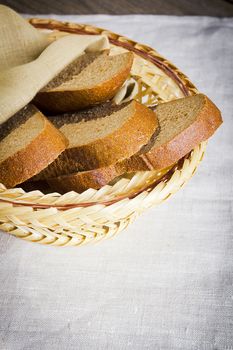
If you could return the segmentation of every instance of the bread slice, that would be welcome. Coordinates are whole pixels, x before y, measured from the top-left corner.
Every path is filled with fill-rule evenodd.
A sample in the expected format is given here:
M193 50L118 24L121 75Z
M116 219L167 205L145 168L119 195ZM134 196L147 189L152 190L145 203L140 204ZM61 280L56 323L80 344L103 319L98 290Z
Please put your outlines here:
M58 113L74 111L99 103L104 102L112 98L128 77L133 61L133 54L130 52L113 56L109 56L107 51L95 53L86 53L78 58L66 68L46 86L38 93L34 101L39 108L53 113Z
M158 122L154 112L136 101L132 101L119 105L114 105L111 103L107 103L93 107L89 109L75 113L68 113L57 116L49 117L52 123L62 132L69 142L69 146L53 163L33 180L42 180L63 175L69 174L73 172L90 170L111 165L130 157L141 149L147 143L158 128Z
M80 193L88 189L88 188L99 189L107 184L117 177L121 175L122 171L115 165L111 165L109 166L88 171L80 172L68 175L60 176L52 178L47 178L47 182L52 190L57 191L61 193L65 193L71 191L75 191Z
M155 110L156 115L159 121L160 131L157 138L144 147L140 152L127 160L121 165L127 170L132 171L162 169L168 167L176 162L190 152L195 146L211 137L216 130L222 123L221 113L214 103L206 96L202 94L179 99L158 105Z
M128 172L142 171L147 170L160 170L171 166L188 153L201 142L207 140L216 130L222 122L221 114L217 107L203 94L187 97L158 105L155 110L160 126L160 131L157 137L153 136L148 144L142 147L138 153L129 158L108 167L105 167L85 172L79 172L51 179L48 179L49 184L58 191L64 192L73 190L79 192L83 191L89 188L98 189L107 184L116 177Z
M67 141L63 134L56 129L52 123L47 120L33 105L28 105L13 116L6 122L0 125L0 183L3 183L8 188L13 187L25 181L41 171L43 169L57 157L67 147Z

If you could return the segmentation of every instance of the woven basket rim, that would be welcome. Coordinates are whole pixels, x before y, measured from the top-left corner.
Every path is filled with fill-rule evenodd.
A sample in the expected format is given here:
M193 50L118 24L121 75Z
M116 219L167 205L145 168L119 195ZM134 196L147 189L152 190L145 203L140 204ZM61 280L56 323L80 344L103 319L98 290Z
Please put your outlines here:
M89 25L68 22L64 22L51 19L32 18L28 20L35 28L42 29L56 30L64 32L86 35L95 35L104 34L108 36L110 43L116 46L119 46L131 51L154 64L173 80L182 92L185 97L196 91L195 87L187 77L181 72L170 62L159 54L152 48L143 44L140 44L130 39L104 29ZM161 178L155 181L151 184L134 191L121 196L119 195L113 199L109 200L100 200L89 202L74 203L55 205L57 204L44 204L25 202L18 200L4 199L0 198L0 202L10 203L14 206L26 206L31 207L34 209L42 209L55 208L59 210L65 210L82 207L87 207L97 205L109 206L126 198L131 199L135 198L138 195L145 191L149 192L155 188L160 183L169 181L175 171L181 169L184 162L189 156L191 152L182 158Z
M174 65L162 56L155 50L149 46L139 43L133 40L115 33L109 31L103 28L97 27L91 25L81 24L70 22L65 22L51 19L35 18L30 18L29 21L35 28L42 29L48 29L62 31L69 33L79 34L84 35L96 35L103 34L107 35L110 43L116 46L120 46L135 53L140 56L153 63L171 78L174 80L184 95L184 96L188 96L190 93L189 89L183 81L184 78L189 80L189 85L193 89L197 89L182 72L183 79L179 78L179 75L175 73L174 69L178 69ZM136 43L139 47L135 48Z
M116 197L116 199L94 201L90 202L72 203L60 205L52 204L41 204L28 202L8 200L9 199L0 199L0 202L7 203L11 204L15 206L24 206L31 207L35 209L44 209L55 208L61 210L66 210L75 208L80 207L89 207L95 205L100 205L109 206L115 203L125 199L133 199L138 195L145 191L149 192L153 190L159 183L169 181L175 171L181 169L183 164L184 160L188 158L191 152L185 156L178 161L170 170L159 179L152 182L152 184L143 187L137 191L120 196Z

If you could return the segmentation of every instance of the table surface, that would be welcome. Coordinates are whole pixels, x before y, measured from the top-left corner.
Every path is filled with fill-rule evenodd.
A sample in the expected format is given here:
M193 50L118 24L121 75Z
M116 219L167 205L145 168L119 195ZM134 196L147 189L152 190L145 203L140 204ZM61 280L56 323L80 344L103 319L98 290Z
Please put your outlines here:
M154 14L177 15L198 15L221 16L233 16L233 0L197 0L193 1L187 0L181 0L177 1L173 0L132 0L128 1L122 0L113 1L107 0L96 0L92 1L88 0L52 0L48 1L26 0L4 0L0 2L9 6L21 13L42 14L50 13L61 14L123 14Z
M118 32L155 48L182 69L201 90L206 93L221 109L225 123L209 142L206 155L193 179L171 199L161 206L149 210L145 213L123 233L113 239L100 244L81 248L57 248L29 243L0 232L0 349L7 350L97 350L156 350L233 350L233 162L232 158L233 136L233 90L233 48L231 39L233 35L233 24L231 19L200 17L132 16L92 16L65 17L61 19L94 24Z

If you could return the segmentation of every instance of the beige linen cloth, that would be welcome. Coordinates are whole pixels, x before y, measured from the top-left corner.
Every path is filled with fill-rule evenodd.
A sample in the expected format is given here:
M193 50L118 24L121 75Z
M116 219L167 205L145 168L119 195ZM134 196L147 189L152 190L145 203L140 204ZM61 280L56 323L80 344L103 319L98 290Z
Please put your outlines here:
M76 58L84 53L104 50L110 47L107 36L79 35L69 35L52 42L50 36L37 30L23 19L21 16L6 6L0 5L0 124L4 122L32 100L36 94L66 66ZM136 95L137 91L137 85L134 79L129 79L122 87L113 100L117 103L126 102ZM128 88L132 93L127 94ZM126 99L123 98L127 95Z
M0 5L0 104L0 123L4 122L31 101L38 91L40 90L66 66L79 56L86 52L97 51L109 48L109 43L107 37L103 36L95 36L71 35L63 37L49 44L48 35L40 33L35 29L16 13L7 7Z

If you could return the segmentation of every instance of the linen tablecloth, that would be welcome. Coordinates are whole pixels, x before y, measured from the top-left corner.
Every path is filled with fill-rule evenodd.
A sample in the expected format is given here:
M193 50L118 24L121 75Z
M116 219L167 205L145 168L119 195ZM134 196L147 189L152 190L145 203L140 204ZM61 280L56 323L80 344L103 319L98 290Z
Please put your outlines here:
M170 200L158 207L150 209L117 238L100 244L81 248L58 248L28 243L0 232L0 349L9 350L117 349L129 349L136 350L149 349L212 350L233 349L233 159L233 18L176 17L141 15L127 16L90 15L59 17L59 19L94 24L122 34L153 47L179 67L192 81L218 105L222 112L224 124L209 142L206 155L196 174L190 182Z

